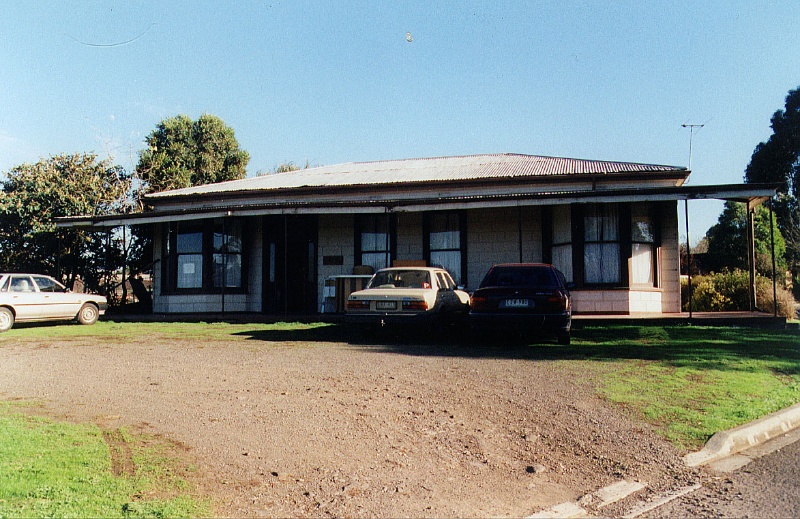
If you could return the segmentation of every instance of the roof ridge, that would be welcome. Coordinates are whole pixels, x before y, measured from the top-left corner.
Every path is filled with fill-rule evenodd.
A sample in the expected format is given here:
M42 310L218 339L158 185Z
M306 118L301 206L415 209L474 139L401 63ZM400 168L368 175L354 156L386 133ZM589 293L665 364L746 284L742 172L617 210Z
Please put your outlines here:
M324 166L317 166L309 169L314 169L322 167L327 167L353 165L360 165L395 162L426 161L448 159L468 158L483 157L523 157L535 159L545 159L574 161L588 163L598 163L643 166L650 166L680 170L688 170L687 167L644 162L624 161L600 159L592 159L550 155L527 154L523 153L507 152L500 152L496 153L485 153L454 155L444 155L429 157L414 157L395 159L390 159L359 161L352 161ZM300 170L296 170L285 173L293 173Z

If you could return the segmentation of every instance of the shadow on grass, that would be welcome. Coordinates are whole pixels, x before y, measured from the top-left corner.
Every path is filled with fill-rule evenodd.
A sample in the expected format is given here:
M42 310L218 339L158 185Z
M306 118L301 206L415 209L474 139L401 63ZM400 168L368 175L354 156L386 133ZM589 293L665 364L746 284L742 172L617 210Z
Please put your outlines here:
M376 336L366 336L352 325L336 324L317 328L303 329L256 330L235 333L253 340L272 342L321 342L344 343L367 350L417 356L514 359L551 361L558 360L591 360L602 362L626 360L658 361L677 367L688 367L704 370L749 370L746 360L767 360L776 365L775 372L782 375L800 375L800 337L790 332L746 328L679 326L615 326L588 328L573 331L573 345L561 346L548 336L538 343L522 342L511 336L477 340L465 333L452 333L443 339L433 340L421 334L382 333Z

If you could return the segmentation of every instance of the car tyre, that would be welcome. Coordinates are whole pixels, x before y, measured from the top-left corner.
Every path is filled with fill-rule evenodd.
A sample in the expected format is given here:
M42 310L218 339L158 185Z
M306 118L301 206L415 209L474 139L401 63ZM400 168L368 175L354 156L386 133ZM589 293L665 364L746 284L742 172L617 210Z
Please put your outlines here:
M0 332L4 332L10 330L13 326L15 320L13 312L9 309L4 307L0 309Z
M558 334L557 339L558 344L563 345L569 345L571 341L571 337L569 332L566 332Z
M98 308L94 305L90 303L85 303L81 308L78 314L77 319L78 322L83 325L92 325L97 322L99 316L99 312Z

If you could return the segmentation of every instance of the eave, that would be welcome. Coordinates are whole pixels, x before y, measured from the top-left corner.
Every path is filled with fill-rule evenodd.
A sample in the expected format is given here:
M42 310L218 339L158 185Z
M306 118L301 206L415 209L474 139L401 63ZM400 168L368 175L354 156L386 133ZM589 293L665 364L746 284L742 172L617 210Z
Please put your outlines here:
M435 196L393 197L385 193L381 200L372 200L367 193L362 193L362 198L347 200L280 199L276 196L254 201L251 195L247 203L234 203L228 200L222 205L199 206L186 200L183 207L120 215L63 217L54 219L58 228L86 227L91 228L110 228L126 225L136 225L223 217L295 214L333 214L409 212L500 207L515 207L585 203L644 202L708 199L729 200L745 203L751 208L757 206L776 194L780 184L728 184L701 186L673 186L646 188L629 188L594 190L565 190L542 192L511 192L500 194L474 194L467 196Z

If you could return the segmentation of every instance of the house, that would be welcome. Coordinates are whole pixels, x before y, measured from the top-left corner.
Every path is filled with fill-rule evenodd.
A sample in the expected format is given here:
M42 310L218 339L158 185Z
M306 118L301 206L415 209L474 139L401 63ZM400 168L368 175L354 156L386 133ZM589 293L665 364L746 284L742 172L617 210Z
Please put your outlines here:
M691 172L684 167L511 154L489 154L337 164L156 193L147 196L154 210L138 214L58 219L57 226L111 227L135 224L153 225L155 259L153 307L155 313L253 312L272 314L310 314L334 310L326 301L332 294L332 280L352 275L357 266L376 268L406 262L445 266L467 290L476 288L492 264L503 262L543 262L555 264L573 285L574 313L623 314L680 312L678 200L713 198L742 201L752 208L775 194L774 186L746 184L703 186L683 185Z

